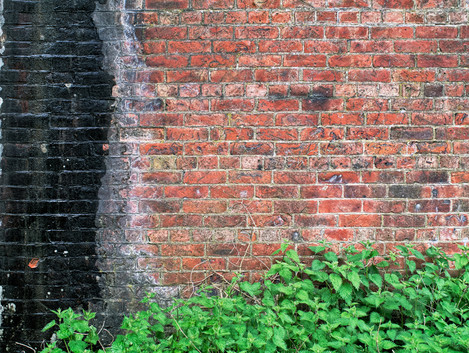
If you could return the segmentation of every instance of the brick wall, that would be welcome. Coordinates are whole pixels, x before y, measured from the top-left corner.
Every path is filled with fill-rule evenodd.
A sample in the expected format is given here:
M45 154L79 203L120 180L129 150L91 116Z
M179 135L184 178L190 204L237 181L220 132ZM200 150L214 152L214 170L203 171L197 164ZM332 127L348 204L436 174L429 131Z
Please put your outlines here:
M271 264L271 254L284 238L292 240L304 255L308 245L324 239L340 246L364 240L375 241L380 250L392 250L395 243L414 242L421 246L438 245L451 252L468 237L469 185L468 69L468 46L467 5L464 1L450 0L148 0L127 3L126 26L131 29L122 41L128 52L117 56L121 61L116 96L121 102L115 144L125 144L130 174L122 200L126 203L125 246L109 237L103 243L118 248L135 271L157 288L214 281L240 268L253 280ZM107 268L111 268L115 251L107 259Z
M42 338L38 332L50 307L62 306L85 307L99 296L104 304L90 307L107 315L106 323L113 327L124 310L135 308L146 291L157 292L161 301L190 294L202 281L217 282L241 269L251 281L272 264L271 254L286 237L306 257L308 245L324 240L332 242L336 248L364 240L372 240L381 251L390 250L398 243L414 243L423 248L435 244L450 252L469 238L469 197L468 2L461 0L111 0L97 4L92 1L29 1L5 0L5 50L0 78L2 89L2 229L0 242L2 301L0 323L13 348L15 340ZM24 334L17 328L27 322Z

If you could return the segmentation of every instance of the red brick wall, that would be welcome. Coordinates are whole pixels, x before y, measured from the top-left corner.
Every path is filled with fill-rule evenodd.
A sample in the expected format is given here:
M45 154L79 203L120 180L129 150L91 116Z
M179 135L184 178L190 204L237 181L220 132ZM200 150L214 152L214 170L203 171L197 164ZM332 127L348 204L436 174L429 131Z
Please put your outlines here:
M253 276L271 264L271 254L286 237L301 250L321 239L343 245L369 239L382 249L391 249L396 243L413 242L426 246L435 243L451 251L468 236L469 188L468 46L467 3L459 0L147 0L145 4L128 3L127 18L136 35L126 42L137 50L121 59L129 68L119 77L116 96L123 99L118 141L128 147L125 153L131 169L128 186L120 192L127 205L125 231L128 252L136 256L136 270L152 279L159 286L201 281L214 271L223 274L241 268Z

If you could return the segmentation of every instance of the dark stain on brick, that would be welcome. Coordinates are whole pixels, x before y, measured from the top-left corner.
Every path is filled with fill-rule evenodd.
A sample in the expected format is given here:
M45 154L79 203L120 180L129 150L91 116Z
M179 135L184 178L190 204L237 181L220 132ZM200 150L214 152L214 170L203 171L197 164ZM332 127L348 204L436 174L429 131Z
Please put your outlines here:
M3 335L0 344L0 352L17 352L21 348L14 342L22 342L37 346L46 336L39 331L51 318L50 310L60 307L86 308L101 295L96 279L98 272L96 265L96 215L98 207L98 193L105 170L104 157L111 111L113 79L103 71L102 45L92 18L96 3L92 0L70 1L19 1L5 0L4 5L4 19L5 51L3 55L4 65L0 73L1 96L3 100L2 113L2 142L5 148L2 159L2 200L0 210L3 225L0 231L0 257L4 261L0 273L4 299L15 302L16 312L4 312L2 325ZM27 267L32 258L40 259L36 268Z
M389 197L394 198L408 198L413 199L420 198L421 196L421 192L422 188L420 186L406 185L391 185L389 188Z
M443 96L443 85L435 84L426 84L424 88L424 96L427 97L439 97Z

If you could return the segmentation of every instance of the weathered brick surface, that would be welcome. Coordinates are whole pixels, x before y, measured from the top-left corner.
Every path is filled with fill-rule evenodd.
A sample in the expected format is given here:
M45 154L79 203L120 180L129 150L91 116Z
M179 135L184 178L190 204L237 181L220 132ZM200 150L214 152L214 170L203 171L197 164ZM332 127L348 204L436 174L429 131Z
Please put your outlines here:
M140 241L129 245L135 247L136 269L155 279L153 286L169 286L197 282L214 271L219 275L240 269L253 276L270 264L270 255L284 237L302 246L322 240L343 244L367 240L378 242L380 250L391 249L398 242L419 242L425 245L463 242L469 235L467 225L468 171L468 132L467 5L465 1L375 0L346 1L306 0L254 0L223 1L219 0L167 1L149 0L142 4L136 2L129 7L127 24L136 35L124 38L134 46L133 65L120 68L122 79L117 84L122 91L115 97L125 100L131 93L133 100L123 110L119 136L127 136L128 153L133 165L126 202L136 206L127 211L126 231L138 232ZM145 105L145 99L160 100L158 105ZM133 124L126 126L123 122L130 116Z

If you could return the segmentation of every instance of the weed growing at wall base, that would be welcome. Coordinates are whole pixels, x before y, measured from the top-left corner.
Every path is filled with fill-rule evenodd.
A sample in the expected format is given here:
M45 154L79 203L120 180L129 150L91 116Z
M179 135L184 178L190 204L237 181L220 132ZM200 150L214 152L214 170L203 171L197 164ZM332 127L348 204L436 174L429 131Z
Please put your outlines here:
M261 352L302 352L329 353L378 352L413 353L422 352L451 353L469 351L469 248L461 246L461 252L451 256L434 247L428 249L424 255L413 247L397 246L397 251L383 257L367 243L358 251L353 245L339 255L327 249L327 245L314 246L309 249L316 255L310 266L303 264L296 252L285 244L275 253L284 255L259 282L251 283L242 280L242 276L235 277L227 287L216 296L207 295L214 289L208 286L189 299L179 299L167 308L160 307L150 295L144 299L148 309L125 317L122 326L125 333L117 336L110 347L101 347L96 329L88 323L95 316L91 313L76 314L71 309L56 312L59 321L49 323L44 330L59 327L55 334L58 340L48 345L41 353L137 353L170 352L178 353Z

